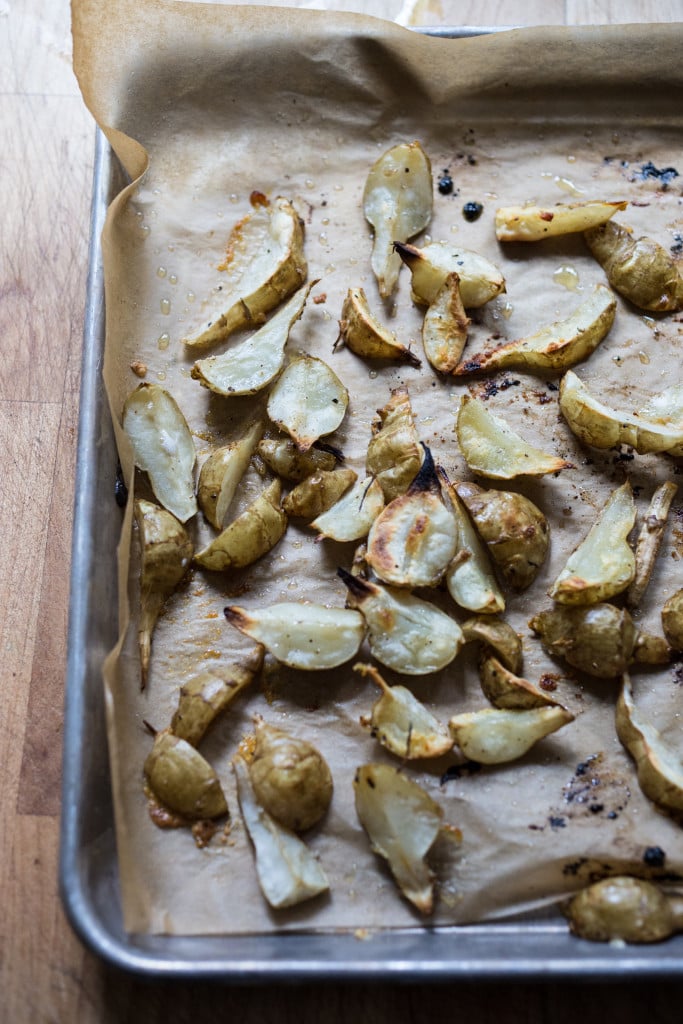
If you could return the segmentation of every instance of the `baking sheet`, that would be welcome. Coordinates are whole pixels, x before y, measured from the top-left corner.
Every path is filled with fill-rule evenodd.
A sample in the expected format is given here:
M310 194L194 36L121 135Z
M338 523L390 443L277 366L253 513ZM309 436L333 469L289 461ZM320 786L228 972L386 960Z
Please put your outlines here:
M130 202L119 202L107 239L112 269L126 252L125 274L118 275L111 304L107 372L114 412L135 382L127 368L134 357L147 361L153 374L165 374L197 432L206 440L206 395L188 377L178 340L195 303L210 295L231 221L244 213L253 186L275 195L285 180L307 221L308 252L313 277L322 271L328 300L297 326L297 344L332 359L338 373L353 382L352 415L342 443L352 463L361 461L375 407L386 401L391 383L409 381L419 425L454 476L460 468L445 419L434 418L434 384L443 403L443 417L452 416L453 393L423 368L421 372L359 368L350 354L329 355L342 295L358 265L358 238L370 244L357 204L367 168L382 149L415 127L418 108L422 112L421 137L437 168L448 163L462 193L454 201L437 202L433 234L458 228L451 236L472 247L490 251L490 220L466 226L459 215L459 200L483 197L487 211L496 202L519 201L520 181L544 199L570 186L613 187L648 196L649 206L629 209L650 232L655 204L665 231L676 229L669 196L659 197L648 183L631 182L622 161L670 163L680 148L676 118L666 94L658 96L658 119L646 133L639 126L646 109L622 91L586 120L565 100L567 108L552 124L540 123L534 90L515 93L528 120L511 141L508 118L478 100L475 126L460 123L454 139L453 103L464 109L472 88L463 84L482 54L470 52L473 64L447 79L422 81L423 41L353 18L314 32L299 25L302 50L316 55L316 75L321 51L321 33L328 48L324 80L333 67L334 94L322 102L311 85L297 94L285 121L277 78L254 66L255 77L265 78L256 104L247 112L251 83L245 80L237 39L259 20L263 53L280 55L281 32L292 29L291 12L265 25L252 10L235 14L232 94L240 114L230 131L223 108L211 110L208 146L200 122L196 83L176 110L163 92L154 91L156 113L132 103L129 95L111 123L102 110L116 106L103 85L92 102L107 122L132 131L127 107L135 106L138 134L152 154L152 168ZM597 686L569 684L564 691L573 711L588 702L591 724L582 716L581 740L553 738L541 761L536 754L521 765L438 786L439 772L426 781L447 807L447 817L465 830L464 853L442 870L441 920L469 920L534 905L580 882L606 864L637 869L646 845L660 845L668 854L667 873L676 873L678 831L631 790L610 834L593 812L565 814L565 825L550 824L565 811L575 768L587 755L602 753L607 763L596 776L609 801L605 815L622 804L629 765L608 728L614 693ZM115 792L118 796L119 838L127 927L152 931L258 930L272 927L271 916L262 911L243 834L234 835L235 846L196 852L187 833L158 833L147 820L140 789L140 766L149 743L140 726L141 717L167 722L177 694L178 680L210 651L224 657L239 638L222 627L219 609L231 593L231 583L214 588L203 580L193 607L172 605L156 637L150 692L141 701L131 680L137 679L131 644L111 676ZM370 927L409 924L415 920L380 871L353 819L345 746L339 743L340 708L355 752L365 758L382 759L370 740L359 742L355 722L359 699L365 711L373 698L356 681L268 679L277 699L268 708L270 720L291 722L295 709L317 736L334 729L334 745L323 747L336 772L337 793L330 829L313 840L326 867L348 863L347 836L356 868L324 906L276 920L279 927ZM576 247L554 246L541 259L520 254L508 272L508 300L480 325L479 339L503 330L511 337L538 323L536 302L539 276L547 283L554 316L576 304L573 296L551 280L559 263L572 259L584 289L599 273ZM637 337L611 336L602 361L590 360L597 380L614 379L615 352L624 373L613 382L615 397L624 396L624 380L648 390L645 368L665 351L675 358L677 328L656 331L639 317ZM411 90L399 114L385 81L385 110L364 85L355 63L366 67L368 25L388 52L387 69L400 58L406 60ZM540 404L538 381L523 381L495 397L514 423L532 418L534 431L572 443L557 424L553 403ZM573 481L571 514L580 531L599 507L607 470L619 480L624 462L590 470L590 496L583 480ZM451 679L415 687L418 695L430 698L443 716L480 704L471 671L456 702ZM228 782L227 759L259 702L258 697L213 736L208 751ZM273 591L272 600L288 595L290 565L269 559L250 574L250 593ZM551 506L556 535L567 518L566 482L547 481L530 489L545 511ZM252 895L246 920L239 918L232 889L223 886L228 862ZM209 431L213 439L229 437L246 411L243 407L232 416L212 407ZM403 278L396 319L416 335L419 324ZM320 557L319 546L295 532L289 553L291 560ZM118 136L111 137L134 175L143 165L142 152ZM535 587L537 600L562 563L562 544ZM170 315L162 311L180 295L169 348L159 347ZM666 673L668 701L654 700L653 711L670 718L676 693ZM159 152L152 142L163 127L182 151ZM668 562L657 585L667 587L666 567L675 575L676 535L669 538ZM628 59L629 31L611 36L621 58ZM579 61L574 78L579 94L591 77ZM529 608L523 602L511 614L522 632ZM541 671L538 651L527 651L527 672ZM648 464L641 509L657 469ZM628 103L633 125L623 126L621 103ZM605 37L589 35L581 41L584 60L588 38L603 45ZM293 128L303 145L286 146ZM534 151L541 144L545 161L541 169ZM205 72L215 86L216 74L209 60ZM430 51L430 68L446 73ZM238 129L248 112L249 135ZM507 46L495 50L504 67ZM491 840L505 840L505 857ZM424 124L424 109L431 109L430 123Z

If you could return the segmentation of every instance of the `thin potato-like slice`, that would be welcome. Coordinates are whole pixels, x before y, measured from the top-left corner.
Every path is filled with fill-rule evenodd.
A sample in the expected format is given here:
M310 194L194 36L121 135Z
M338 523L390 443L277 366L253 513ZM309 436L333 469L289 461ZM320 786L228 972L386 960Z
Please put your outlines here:
M570 204L558 204L550 207L532 206L514 206L497 209L495 216L496 237L500 241L532 242L559 235L582 232L605 223L618 211L627 208L627 201L608 202L594 201L587 201Z
M203 386L219 395L232 396L255 394L273 381L281 371L285 356L285 348L292 326L302 315L310 289L318 282L313 282L302 287L256 332L223 354L209 357L195 362L190 375Z
M411 143L403 143L391 148L378 159L370 170L363 193L363 210L366 218L373 227L375 232L372 256L372 268L378 282L380 294L385 298L391 295L397 282L401 261L393 248L394 242L405 242L426 227L431 219L433 206L433 189L430 160L418 141Z
M270 204L260 192L252 196L253 211L234 227L229 238L225 266L232 278L230 286L220 293L224 311L212 316L195 337L185 339L185 345L192 350L204 350L224 340L237 329L260 325L267 314L301 286L306 278L307 266L303 248L303 224L292 204L283 197L278 197Z
M369 838L373 851L386 860L403 895L423 914L431 914L434 905L433 874L425 859L439 833L443 817L443 811L427 792L393 766L384 764L368 764L358 768L354 781L355 804L358 817Z
M365 677L369 677L382 691L382 695L374 705L370 716L361 716L361 722L384 747L397 756L409 760L443 756L453 747L453 740L446 730L408 688L401 686L389 686L373 666L365 664L356 664L353 670Z
M667 421L610 409L591 394L586 386L574 372L569 369L562 379L560 386L560 409L573 433L584 443L600 449L606 449L621 444L629 445L640 454L667 452L675 453L683 447L683 422Z
M456 604L465 609L486 614L495 614L504 610L505 600L496 580L487 550L477 534L464 505L445 473L441 469L439 474L456 521L458 541L456 553L446 571L445 578L448 591Z
M164 389L153 383L142 383L127 397L123 411L123 428L132 444L135 463L138 468L147 472L152 489L159 502L183 524L197 512L197 503L195 499L193 473L196 456L193 439L184 416L174 398Z
M449 728L455 742L466 758L482 764L501 764L521 758L537 742L572 721L574 716L564 708L556 706L523 710L488 709L457 715L450 719Z
M454 371L457 377L479 372L497 371L506 368L515 368L544 373L550 370L563 370L587 358L612 328L616 312L616 298L606 285L598 284L592 293L568 318L554 323L525 338L513 341L487 352L468 356Z
M242 568L253 563L273 548L284 535L288 519L280 506L281 482L276 479L267 487L251 505L204 548L195 554L194 560L196 564L213 571Z
M329 509L318 517L309 525L319 533L320 537L342 542L361 540L366 537L373 523L385 506L383 493L379 482L370 476L359 480Z
M551 589L550 596L558 603L572 605L589 605L604 601L626 589L635 576L635 556L627 540L635 522L636 512L631 485L628 481L613 491L587 536L570 556Z
M404 385L392 390L390 400L378 413L377 419L373 423L373 436L368 446L366 461L366 472L378 480L388 503L406 491L420 469L424 454L415 425L408 390Z
M287 515L293 517L314 518L321 515L337 503L343 495L357 480L357 474L351 469L342 468L332 471L322 471L314 473L303 481L288 494L282 502L282 506Z
M683 767L680 757L666 744L658 730L642 717L635 704L629 673L624 673L622 685L616 708L616 729L619 739L636 763L638 781L642 792L660 808L679 820L683 819Z
M460 626L445 613L429 603L403 591L384 587L338 568L338 574L349 590L348 605L361 611L368 628L368 637L371 653L379 662L389 668L407 675L420 675L438 671L450 663L457 655L464 641Z
M350 288L344 301L341 314L339 339L355 354L364 358L403 360L415 367L421 367L421 361L412 351L397 340L396 335L383 326L370 311L366 295L362 288Z
M412 273L412 299L418 304L430 306L434 303L437 295L451 273L457 273L459 280L459 290L463 305L467 309L480 307L505 291L505 280L499 268L485 257L475 251L459 248L450 243L435 241L427 244L421 249L411 245L396 243L394 249Z
M481 686L483 694L496 708L507 709L526 709L553 706L559 706L559 702L527 680L517 675L507 668L494 655L486 654L481 658L479 669Z
M672 502L677 490L677 485L670 481L666 481L655 490L639 534L635 552L635 574L627 592L627 602L630 607L637 607L646 591L663 538Z
M488 412L483 401L465 394L461 400L456 419L455 429L461 451L470 469L474 472L493 479L513 479L519 476L537 476L558 472L566 468L572 468L572 464L566 460L546 453L528 444L523 438L510 428L503 418Z
M622 225L612 222L586 231L585 238L591 252L603 268L612 287L639 308L650 311L667 311L678 310L683 307L683 277L678 263L670 252L654 240L646 237L634 239L629 230Z
M263 431L263 424L257 421L239 440L218 449L209 456L203 464L199 476L197 496L199 505L208 521L218 530L222 529L231 503L240 482L245 473Z
M303 354L289 363L269 396L267 409L270 420L290 436L301 451L307 451L317 439L335 431L344 418L349 400L348 391L334 372L321 359Z
M257 610L250 610L236 606L225 607L224 613L228 622L263 646L279 661L291 667L309 671L332 668L342 664L355 656L365 636L365 623L360 612L348 609L340 609L311 604L282 602Z
M453 373L463 352L467 338L467 331L470 321L466 315L461 296L459 284L460 279L458 274L453 273L448 275L433 302L428 308L423 321L422 337L425 353L430 364L439 372L447 374Z

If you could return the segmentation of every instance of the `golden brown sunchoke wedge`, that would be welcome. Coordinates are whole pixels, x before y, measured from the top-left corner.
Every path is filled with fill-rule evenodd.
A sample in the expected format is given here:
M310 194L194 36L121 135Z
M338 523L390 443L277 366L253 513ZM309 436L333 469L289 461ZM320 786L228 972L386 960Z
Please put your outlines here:
M443 811L427 792L393 766L384 764L367 764L358 768L354 781L355 804L358 817L370 840L372 850L385 859L403 895L423 914L431 914L434 904L434 876L425 859L441 830Z
M505 600L496 580L490 557L484 543L479 537L464 505L444 471L440 470L439 475L456 522L458 539L456 552L446 571L445 580L450 595L461 608L487 614L494 614L505 609Z
M318 282L313 282L299 289L260 329L221 355L211 356L195 362L191 372L192 378L211 391L222 396L234 396L255 394L273 381L281 371L285 357L285 349L292 326L302 315L310 289Z
M359 611L295 602L281 602L262 609L247 609L236 606L225 607L224 613L228 622L263 646L279 661L291 667L312 671L336 667L354 658L365 636L365 623Z
M441 670L456 657L463 643L463 636L459 625L445 613L431 604L404 591L382 586L354 575L338 568L338 574L348 588L349 593L348 604L361 612L368 628L368 639L371 653L380 663L393 670L409 675L421 675Z
M511 626L503 620L496 617L479 615L466 620L462 625L462 631L466 642L479 641L484 647L485 651L492 652L496 657L507 669L516 674L521 673L523 660L522 644L519 636Z
M273 423L290 436L301 451L306 451L321 437L331 433L340 425L346 413L349 399L348 391L334 372L321 359L303 354L290 362L271 391L267 405L268 415Z
M407 244L396 243L394 249L411 271L412 279L412 299L418 304L431 306L448 277L454 273L458 275L460 296L465 309L478 308L505 291L505 279L499 268L481 254L470 250L458 248L450 243L435 241L420 248Z
M247 759L251 783L257 801L278 823L295 832L305 831L320 821L328 810L333 794L333 780L328 764L317 749L308 741L267 723L260 715L255 715L254 745L252 756Z
M683 651L683 587L672 595L665 603L661 612L662 625L667 642L675 651Z
M551 656L564 658L570 665L595 677L608 679L621 675L633 661L649 664L666 664L670 659L670 652L664 639L639 630L628 611L607 603L600 603L587 607L573 607L558 605L539 613L529 621L530 628L540 636L543 645Z
M615 221L587 231L584 236L591 252L603 268L611 286L640 309L659 312L677 310L683 308L683 277L678 263L670 252L654 240L646 237L634 238L629 230Z
M236 330L260 325L267 314L303 284L307 273L307 265L304 253L303 224L292 204L283 197L278 197L270 204L259 192L252 199L253 210L234 227L228 242L225 268L229 274L229 285L221 291L222 312L217 310L213 317L200 328L197 336L185 339L185 345L191 350L204 350L225 339Z
M455 429L460 449L470 469L474 472L493 479L509 480L521 476L538 476L556 472L572 467L572 463L559 457L553 456L529 444L509 426L503 418L488 411L483 401L465 394L461 400L456 418Z
M627 602L630 607L638 607L650 581L663 538L672 502L677 490L677 485L670 481L666 481L655 490L641 528L635 550L635 574L627 593Z
M215 450L203 463L199 476L197 495L198 503L207 520L219 531L223 528L229 507L239 484L247 469L263 431L263 424L257 421L239 440Z
M202 755L188 742L168 732L156 733L153 747L145 762L144 769L148 787L164 807L189 820L209 819L227 814L228 809L222 787L215 771Z
M370 476L357 481L336 503L309 524L318 532L320 537L343 542L360 540L366 537L373 523L385 506L384 497L379 482Z
M237 791L240 808L246 829L253 847L259 884L265 898L272 907L276 909L292 906L322 894L329 889L329 882L319 862L303 842L294 832L277 822L259 803L254 791L246 761L239 753L233 760L233 768L237 782Z
M500 241L534 242L547 238L565 234L583 232L598 225L602 225L618 211L625 209L628 204L624 201L611 202L593 201L586 201L569 204L558 204L546 207L538 206L514 206L499 208L495 215L496 238Z
M425 354L432 367L441 373L449 374L454 372L464 349L467 338L467 331L470 321L465 312L459 288L460 279L458 274L449 274L425 313L422 331L422 338Z
M314 518L321 515L335 505L357 480L357 474L347 467L331 471L319 471L312 474L299 484L283 499L282 506L286 514L291 517Z
M669 420L653 415L650 419L644 407L642 416L624 411L610 409L592 395L586 386L574 372L569 369L562 379L560 386L560 409L571 430L582 442L600 449L606 449L621 444L629 445L640 454L667 452L676 454L683 444L683 419Z
M368 447L366 459L366 472L378 480L387 502L391 501L407 490L417 474L423 461L424 454L415 425L408 390L404 385L391 390L391 399L379 412L372 425L373 435Z
M681 897L667 895L653 882L629 876L615 876L594 883L574 896L563 909L572 933L585 940L599 942L610 942L619 940L630 943L650 943L665 940L674 933L683 929L683 901Z
M554 600L562 604L577 605L588 605L607 600L627 588L635 576L635 557L627 538L635 523L636 512L631 485L628 481L612 492L586 537L570 556L554 583L549 593Z
M284 535L287 525L287 516L280 506L281 482L276 478L251 505L204 548L193 556L195 563L206 569L217 571L242 568L253 563L273 548Z
M480 660L479 670L481 687L484 695L496 708L507 709L526 709L559 705L559 703L548 694L527 680L517 675L507 668L492 654L484 654Z
M516 590L524 589L532 583L546 558L549 540L549 526L546 518L538 507L525 496L513 492L486 490L471 482L460 482L455 484L455 490L466 506L480 536L488 546L488 550L506 582Z
M259 648L241 663L228 664L223 668L202 671L180 688L178 705L171 722L170 730L172 734L196 747L203 737L207 730L235 699L253 680L262 663L263 657L263 650Z
M349 288L341 312L339 339L354 353L363 358L399 360L405 361L415 367L421 367L421 360L407 347L401 344L393 333L380 323L370 310L365 292L362 288Z
M363 210L366 218L375 230L372 257L372 268L378 282L380 294L385 298L391 295L396 285L401 262L393 247L395 242L405 242L426 227L431 219L433 206L433 187L430 161L418 141L411 143L402 143L389 149L373 164L366 181L363 196Z
M315 444L305 452L300 451L291 438L266 438L259 443L257 451L259 456L272 472L284 479L300 482L317 471L330 471L334 469L341 454Z
M141 687L145 687L148 675L151 653L151 643L154 627L166 601L186 574L192 560L193 546L185 528L170 512L142 499L137 499L135 503L135 518L138 529L141 561L140 584L140 619L138 629L138 639L141 667Z
M403 587L436 586L444 574L456 551L457 539L457 525L451 509L443 501L439 481L429 449L425 445L425 461L407 492L390 502L374 521L368 537L367 562L381 580L394 586Z
M610 289L599 283L589 297L568 317L542 328L534 334L502 345L492 350L478 354L470 354L454 371L455 376L465 376L480 372L498 371L505 368L515 368L540 373L563 370L587 358L604 338L612 327L616 312L616 300Z
M642 792L660 808L678 821L683 823L683 765L680 755L672 750L655 727L645 719L635 705L630 676L625 672L623 676L622 685L616 708L616 729L619 739L636 763L638 781Z
M365 664L356 664L353 670L370 679L382 690L382 696L374 703L370 716L361 716L361 722L384 747L397 756L408 760L438 757L448 752L453 747L453 741L448 732L428 710L406 687L400 685L390 686L373 666Z
M570 712L559 706L515 710L493 708L457 715L450 719L449 728L456 744L466 758L482 764L499 764L515 760L527 753L535 743L572 721L574 717Z
M131 442L136 466L147 473L153 492L160 503L178 519L184 523L196 513L197 507L194 491L193 471L196 458L194 443L186 420L177 403L170 393L156 384L142 383L127 397L123 411L123 428Z

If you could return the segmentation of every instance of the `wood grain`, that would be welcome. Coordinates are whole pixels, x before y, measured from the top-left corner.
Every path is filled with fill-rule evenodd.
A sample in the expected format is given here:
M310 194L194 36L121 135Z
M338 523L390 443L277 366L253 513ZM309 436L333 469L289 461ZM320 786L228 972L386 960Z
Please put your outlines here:
M239 1020L243 1024L313 1021L425 1022L443 1017L482 1022L525 1021L596 1024L605 1020L679 1022L682 985L598 987L594 986L360 986L237 988L191 984L162 984L122 976L85 952L64 918L57 891L60 742L81 339L85 290L88 218L94 130L70 68L69 13L65 0L0 0L0 182L4 208L0 241L0 335L4 357L0 365L0 527L0 645L3 689L0 704L0 761L3 780L0 819L0 1022L10 1024L53 1022L182 1022ZM683 0L413 0L331 0L318 6L361 11L417 23L484 24L595 23L683 20Z

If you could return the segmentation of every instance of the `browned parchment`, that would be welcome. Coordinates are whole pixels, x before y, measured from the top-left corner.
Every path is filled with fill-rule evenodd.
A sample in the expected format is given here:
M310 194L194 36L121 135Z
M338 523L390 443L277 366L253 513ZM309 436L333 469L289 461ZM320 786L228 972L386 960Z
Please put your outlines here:
M419 350L421 313L411 304L408 271L402 272L395 299L382 308L369 265L371 234L359 206L367 169L391 143L420 138L437 177L448 167L456 187L452 196L435 195L433 222L425 235L484 252L505 270L508 293L475 315L468 344L476 352L495 336L511 340L569 313L603 276L579 238L505 248L494 241L493 212L498 205L591 198L631 200L620 220L670 246L683 228L680 178L664 190L638 172L648 160L661 169L681 160L680 26L534 31L460 41L429 39L377 20L312 12L123 0L117 4L74 2L75 63L85 98L134 181L113 203L104 237L107 298L106 385L116 422L127 394L139 383L129 366L137 359L175 395L194 433L200 463L214 447L237 436L266 401L213 397L189 376L192 361L180 343L215 311L227 273L218 269L231 226L248 212L251 190L290 197L305 221L309 278L320 278L303 318L292 330L287 352L308 351L328 361L351 391L347 418L333 439L361 473L373 415L400 381L409 386L420 434L453 479L467 474L453 436L454 410L469 385L438 378L425 361L421 369L365 364L346 350L333 352L343 296L350 285L363 285L372 305L400 336ZM222 607L304 599L342 606L346 595L334 569L350 563L354 546L316 543L308 528L293 521L280 545L250 570L232 575L194 572L171 600L155 632L149 688L141 695L136 644L137 552L128 515L120 548L122 642L108 662L105 678L125 924L130 931L190 933L408 926L416 922L356 821L351 784L356 765L389 757L357 724L377 694L349 668L306 675L268 664L264 679L248 690L201 746L225 785L234 823L229 839L198 851L188 831L161 832L149 820L142 790L142 765L151 744L143 719L162 729L171 719L180 685L190 675L250 648L223 619ZM613 728L616 684L587 679L548 660L526 626L530 613L549 604L547 589L615 485L630 478L642 517L655 485L676 471L672 459L591 452L577 444L559 415L555 378L506 372L488 397L489 407L536 444L568 457L576 466L559 477L512 484L536 501L552 523L551 552L542 572L526 594L510 596L506 616L524 638L525 675L535 681L548 671L557 677L557 694L577 720L515 763L439 781L458 756L405 769L431 791L463 835L462 847L435 850L439 897L434 922L461 923L522 911L556 899L597 873L644 870L644 849L661 846L669 880L683 870L681 831L644 799ZM317 744L333 770L336 793L327 819L308 839L330 877L331 895L287 912L270 913L259 891L233 788L230 760L255 711ZM620 300L615 328L579 372L609 404L635 411L646 397L679 377L681 317L644 317ZM437 675L408 681L441 719L484 706L471 653ZM674 669L634 672L637 700L679 750L683 694ZM681 583L680 497L638 622L659 633L658 608ZM236 512L256 494L264 481L251 469ZM469 224L460 211L469 199L483 203L482 218ZM199 544L212 534L200 515L190 528ZM434 598L458 618L465 618L442 593ZM130 456L121 437L122 460L130 477Z

